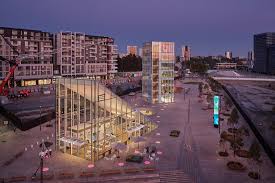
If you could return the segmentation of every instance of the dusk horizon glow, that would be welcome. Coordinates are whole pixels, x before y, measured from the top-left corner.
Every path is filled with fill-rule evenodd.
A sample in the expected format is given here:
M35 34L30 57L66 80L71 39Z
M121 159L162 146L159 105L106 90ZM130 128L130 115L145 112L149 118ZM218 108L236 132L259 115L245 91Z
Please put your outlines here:
M275 28L275 1L271 0L262 1L260 0L246 0L242 1L234 0L229 1L225 0L208 0L207 2L203 0L172 0L168 1L152 0L141 0L137 1L117 0L110 1L104 0L84 1L61 0L57 2L50 0L46 2L31 0L27 1L12 0L1 2L0 13L0 26L5 27L34 29L56 33L62 31L82 32L86 34L97 35L110 36L114 38L119 47L119 52L126 53L126 45L136 45L141 47L144 42L151 41L172 41L176 43L176 52L179 56L181 46L188 45L191 47L192 56L224 55L224 51L233 51L233 57L240 56L247 57L247 52L253 49L253 35L258 33L267 32L274 32Z

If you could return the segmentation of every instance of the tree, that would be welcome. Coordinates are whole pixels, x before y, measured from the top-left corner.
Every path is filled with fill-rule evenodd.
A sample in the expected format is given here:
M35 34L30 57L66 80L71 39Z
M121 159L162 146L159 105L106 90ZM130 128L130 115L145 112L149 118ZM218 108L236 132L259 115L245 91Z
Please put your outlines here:
M199 96L201 96L203 85L202 87L202 83L199 83L198 88L199 92Z
M238 123L238 121L239 117L238 112L236 108L235 107L232 111L228 120L228 122L230 125L234 125Z
M258 165L258 169L256 173L258 173L259 176L260 174L260 167L261 159L260 161L261 154L261 150L260 146L257 142L256 139L251 145L249 149L250 159L251 157L252 162L254 162Z
M232 105L233 105L231 100L227 97L225 97L225 105L227 109L232 107Z
M133 72L142 71L142 59L141 57L134 55L130 54L126 56L121 58L119 57L117 58L118 68L118 72Z

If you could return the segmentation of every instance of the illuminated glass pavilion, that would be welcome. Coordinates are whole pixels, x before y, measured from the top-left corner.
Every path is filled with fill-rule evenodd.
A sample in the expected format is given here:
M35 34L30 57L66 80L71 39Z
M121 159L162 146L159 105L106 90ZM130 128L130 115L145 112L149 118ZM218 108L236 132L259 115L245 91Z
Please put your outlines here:
M157 127L157 126L146 119L140 112L136 111L124 101L105 87L95 80L83 79L59 78L56 81L56 148L63 152L90 160L95 161L102 158L107 155L113 153L114 150L111 148L111 144L120 142L127 144L131 143L131 137L142 136L148 133Z

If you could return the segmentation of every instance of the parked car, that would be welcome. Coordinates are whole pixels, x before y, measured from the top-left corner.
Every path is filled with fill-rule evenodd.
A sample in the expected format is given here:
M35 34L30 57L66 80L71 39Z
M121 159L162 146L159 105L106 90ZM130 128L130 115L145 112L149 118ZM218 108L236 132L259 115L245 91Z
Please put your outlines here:
M137 155L128 155L126 158L126 162L130 162L141 163L143 160L143 156Z
M173 137L179 137L180 133L180 131L178 130L173 130L170 132L170 136Z

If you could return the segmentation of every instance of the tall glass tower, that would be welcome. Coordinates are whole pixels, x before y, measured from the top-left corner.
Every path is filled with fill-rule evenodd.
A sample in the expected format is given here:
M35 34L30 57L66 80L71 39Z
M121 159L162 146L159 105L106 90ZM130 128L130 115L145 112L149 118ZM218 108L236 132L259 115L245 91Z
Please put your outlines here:
M174 102L174 69L175 57L174 42L148 42L143 45L143 64L142 93L145 98L148 102L155 103L165 103Z

